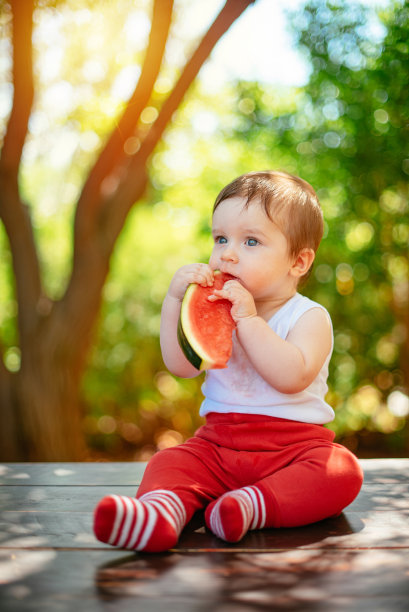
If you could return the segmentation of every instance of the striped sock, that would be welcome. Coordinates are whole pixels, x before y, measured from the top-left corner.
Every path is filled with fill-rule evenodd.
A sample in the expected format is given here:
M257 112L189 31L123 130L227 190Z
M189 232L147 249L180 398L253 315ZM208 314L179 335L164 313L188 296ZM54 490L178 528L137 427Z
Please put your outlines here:
M117 547L140 551L158 552L167 550L175 545L186 522L186 513L185 508L178 495L171 491L159 489L145 494L138 499L124 496L112 495L103 498L96 507L94 514L94 533L99 540Z
M215 535L224 540L230 542L237 542L242 539L248 530L261 529L265 526L266 520L266 509L264 497L260 490L255 486L249 486L234 491L228 492L210 504L207 508L205 514L205 520L208 527Z

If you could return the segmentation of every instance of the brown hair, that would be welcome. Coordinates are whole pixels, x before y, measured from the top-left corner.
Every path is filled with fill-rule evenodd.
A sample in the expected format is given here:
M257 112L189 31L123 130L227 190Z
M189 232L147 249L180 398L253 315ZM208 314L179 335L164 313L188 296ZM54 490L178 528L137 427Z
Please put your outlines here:
M317 250L323 235L323 213L317 196L311 185L303 179L281 171L264 171L262 172L251 172L240 176L226 186L217 197L213 209L213 213L221 202L229 198L239 196L245 198L245 207L255 200L259 200L269 218L277 225L287 238L289 245L289 255L295 257L304 248L309 248Z

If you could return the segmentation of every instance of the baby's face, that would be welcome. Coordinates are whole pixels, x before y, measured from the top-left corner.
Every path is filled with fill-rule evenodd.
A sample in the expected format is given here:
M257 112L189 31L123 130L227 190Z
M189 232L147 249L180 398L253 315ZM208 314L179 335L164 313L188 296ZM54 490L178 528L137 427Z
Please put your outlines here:
M214 241L214 245L209 264L214 269L219 269L236 277L253 296L255 300L267 299L279 296L295 283L289 272L292 264L292 260L289 255L288 242L286 237L275 223L271 221L258 201L253 201L245 208L245 198L239 197L232 197L220 203L213 214L212 232Z

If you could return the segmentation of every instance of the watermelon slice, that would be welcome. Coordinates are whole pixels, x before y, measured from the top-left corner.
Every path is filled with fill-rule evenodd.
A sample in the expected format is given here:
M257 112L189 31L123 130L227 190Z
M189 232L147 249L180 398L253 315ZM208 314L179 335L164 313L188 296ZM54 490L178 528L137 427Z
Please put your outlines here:
M232 351L232 333L236 325L230 314L231 302L227 300L219 300L212 302L208 300L208 296L212 294L214 289L221 289L226 281L234 277L216 270L214 277L214 287L205 287L195 284L189 285L182 302L181 311L178 324L178 341L187 359L197 370L216 369L225 368Z

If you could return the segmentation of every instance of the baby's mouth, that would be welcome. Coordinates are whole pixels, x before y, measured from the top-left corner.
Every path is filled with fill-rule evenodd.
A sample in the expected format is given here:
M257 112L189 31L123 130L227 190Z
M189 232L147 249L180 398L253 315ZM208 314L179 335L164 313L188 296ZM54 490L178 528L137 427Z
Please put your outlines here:
M238 277L227 272L224 272L224 274L227 278L228 276L228 280L233 280L237 281L241 283L240 279Z

